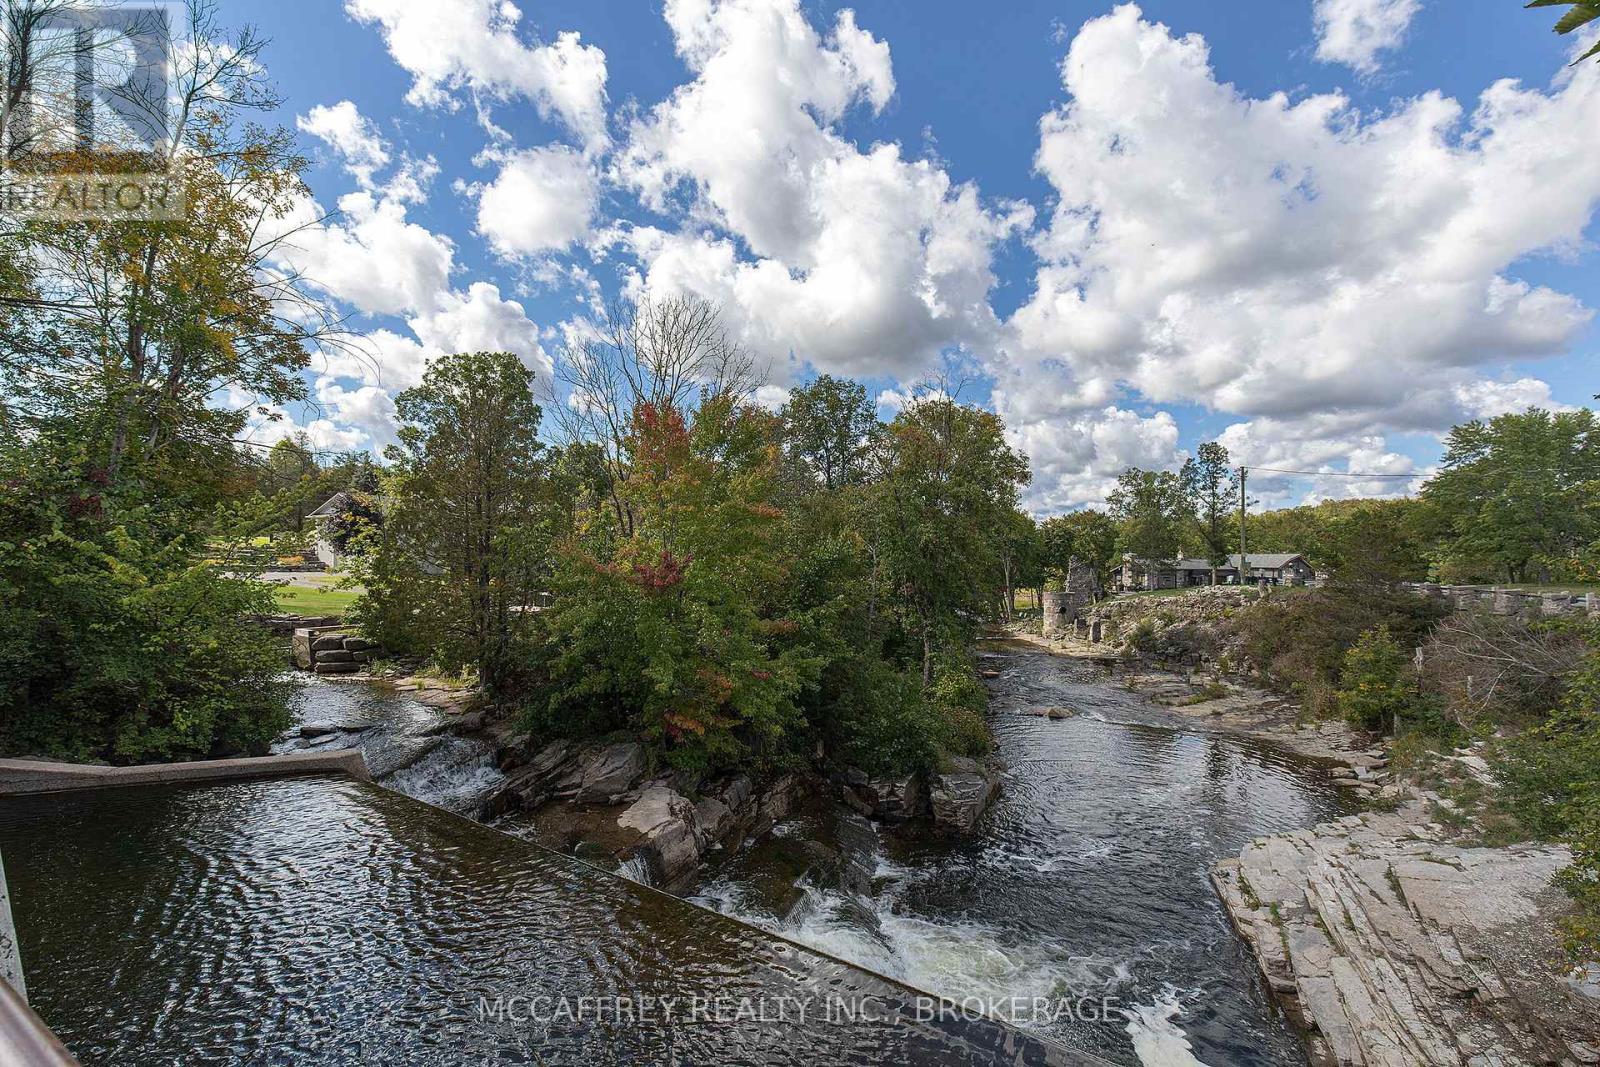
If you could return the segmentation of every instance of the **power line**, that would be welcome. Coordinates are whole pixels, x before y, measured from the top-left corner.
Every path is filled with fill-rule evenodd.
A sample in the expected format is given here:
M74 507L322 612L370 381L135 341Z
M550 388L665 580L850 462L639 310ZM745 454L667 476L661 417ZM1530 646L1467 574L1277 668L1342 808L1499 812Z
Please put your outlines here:
M1422 471L1401 474L1391 473L1371 473L1326 471L1307 471L1265 467L1251 465L1247 469L1253 471L1278 473L1311 477L1339 477L1361 479L1407 479L1412 480L1427 476ZM1600 467L1564 467L1528 467L1518 468L1519 473L1546 474L1589 474L1600 476Z
M1247 469L1252 471L1277 473L1318 477L1344 477L1366 479L1413 479L1423 476L1421 472L1403 474L1387 473L1365 473L1326 471L1306 471L1254 466L1248 466Z

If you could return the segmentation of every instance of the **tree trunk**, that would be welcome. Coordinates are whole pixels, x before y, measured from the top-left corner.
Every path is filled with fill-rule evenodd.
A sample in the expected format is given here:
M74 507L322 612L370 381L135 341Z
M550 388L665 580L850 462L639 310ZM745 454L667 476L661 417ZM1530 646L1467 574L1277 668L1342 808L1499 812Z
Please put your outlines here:
M1005 582L1005 599L1003 617L1004 621L1008 624L1013 621L1014 599L1014 592L1011 574L1011 561L1007 559L1004 566Z
M925 619L922 630L923 657L922 674L922 682L925 690L931 686L933 667L931 635L931 628Z

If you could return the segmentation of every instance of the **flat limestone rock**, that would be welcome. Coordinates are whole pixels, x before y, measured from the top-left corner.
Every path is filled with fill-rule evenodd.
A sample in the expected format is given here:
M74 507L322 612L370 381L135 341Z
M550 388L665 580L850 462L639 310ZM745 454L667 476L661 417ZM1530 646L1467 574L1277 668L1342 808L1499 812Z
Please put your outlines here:
M1314 1064L1358 1067L1591 1065L1599 1062L1600 1000L1582 996L1565 977L1555 925L1570 906L1549 879L1571 860L1567 850L1549 845L1470 849L1447 842L1417 801L1392 814L1372 813L1256 840L1235 859L1215 864L1211 877L1239 935L1251 948L1272 991L1306 1033Z

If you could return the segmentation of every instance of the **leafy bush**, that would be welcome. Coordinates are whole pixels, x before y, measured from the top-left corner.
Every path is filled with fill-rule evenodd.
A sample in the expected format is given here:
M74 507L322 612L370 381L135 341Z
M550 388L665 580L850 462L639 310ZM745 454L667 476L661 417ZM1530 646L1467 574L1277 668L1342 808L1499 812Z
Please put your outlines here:
M834 746L840 759L871 774L889 776L930 769L938 760L942 732L937 714L922 694L920 679L913 672L900 671L875 657L858 657L841 666L843 676L835 680L839 693L832 710L837 729Z
M1573 863L1557 875L1556 884L1567 892L1574 902L1577 911L1564 922L1567 950L1575 960L1593 960L1600 957L1600 796L1591 796L1581 806L1574 809L1566 840L1573 852Z
M1337 695L1338 706L1345 719L1359 728L1378 731L1393 731L1398 722L1419 705L1419 698L1408 669L1407 657L1383 624L1363 633L1345 655L1340 673L1340 688Z
M842 761L874 775L894 776L935 769L945 756L983 757L993 745L986 721L987 692L967 659L942 655L936 663L933 684L924 692L916 672L897 670L877 657L854 657L843 670L849 676L830 679L838 694L831 712L836 725L835 750Z
M1578 910L1567 926L1568 946L1576 958L1593 958L1600 953L1600 645L1591 629L1591 651L1581 667L1570 677L1559 709L1547 723L1499 743L1494 751L1493 767L1502 787L1498 803L1537 837L1566 841L1573 849L1574 863L1559 875L1558 882L1573 898Z
M937 716L939 747L945 755L980 757L987 755L992 747L992 738L986 722L988 695L969 658L942 657L936 665L933 684L927 696Z
M10 479L0 512L0 753L78 760L104 759L119 763L261 753L288 725L283 651L263 629L244 623L240 616L273 610L272 588L249 578L231 577L212 565L194 561L201 543L169 530L151 508L130 500L109 500L93 480L32 468Z
M1382 625L1403 652L1416 648L1446 610L1441 604L1404 592L1386 592L1340 587L1281 592L1264 599L1230 620L1243 654L1271 687L1300 696L1311 713L1336 711L1338 690L1346 653L1364 633Z

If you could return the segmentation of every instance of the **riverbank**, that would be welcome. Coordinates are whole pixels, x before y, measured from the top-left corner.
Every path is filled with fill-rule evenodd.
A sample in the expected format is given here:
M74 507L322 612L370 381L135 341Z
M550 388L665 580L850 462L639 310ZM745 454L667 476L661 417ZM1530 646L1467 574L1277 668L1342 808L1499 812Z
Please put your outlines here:
M1249 945L1274 993L1306 1035L1313 1064L1481 1064L1600 1064L1600 983L1570 980L1556 927L1571 904L1549 881L1571 858L1566 848L1530 844L1480 849L1452 842L1423 801L1412 800L1391 813L1372 812L1255 840L1236 858L1215 864L1211 876L1239 935Z
M1197 670L1177 671L1071 636L1047 639L1023 629L1005 630L1000 639L1019 641L1057 656L1099 664L1110 671L1112 682L1144 697L1153 705L1190 720L1194 728L1257 737L1305 757L1327 763L1331 769L1349 769L1351 776L1335 775L1355 792L1385 799L1397 798L1388 774L1388 756L1381 737L1356 731L1341 720L1308 721L1297 702L1278 694Z
M1050 640L1019 633L1017 639L1061 657L1101 663L1126 688L1206 729L1252 736L1331 764L1337 782L1381 809L1254 840L1237 857L1213 864L1210 875L1236 932L1249 949L1270 989L1304 1035L1313 1065L1600 1064L1600 982L1593 967L1570 980L1557 926L1572 904L1550 881L1572 858L1565 848L1533 844L1479 848L1437 820L1454 811L1451 801L1410 781L1389 781L1387 755L1376 739L1357 734L1342 722L1308 723L1293 700L1199 672L1169 670L1073 637ZM1475 756L1442 757L1472 769Z

